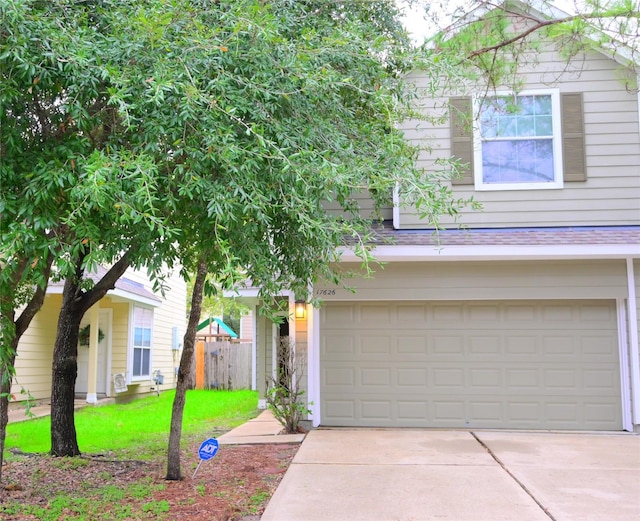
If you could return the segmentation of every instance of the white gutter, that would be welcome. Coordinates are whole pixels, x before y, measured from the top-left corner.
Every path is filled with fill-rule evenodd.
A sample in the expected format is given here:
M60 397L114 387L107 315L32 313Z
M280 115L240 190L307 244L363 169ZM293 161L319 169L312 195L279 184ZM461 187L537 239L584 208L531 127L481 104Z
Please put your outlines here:
M625 259L633 257L640 257L640 245L611 244L611 245L477 245L470 246L466 245L417 246L413 245L386 245L373 248L371 253L376 260L385 262L398 261L441 261L464 260L540 260L563 259ZM360 262L361 258L357 256L353 250L345 248L339 248L341 262Z
M159 297L153 298L146 297L133 292L126 291L121 289L115 288L107 292L105 296L108 297L114 297L128 301L144 304L153 307L158 307L163 302ZM50 285L47 289L47 294L62 294L64 289L63 285Z

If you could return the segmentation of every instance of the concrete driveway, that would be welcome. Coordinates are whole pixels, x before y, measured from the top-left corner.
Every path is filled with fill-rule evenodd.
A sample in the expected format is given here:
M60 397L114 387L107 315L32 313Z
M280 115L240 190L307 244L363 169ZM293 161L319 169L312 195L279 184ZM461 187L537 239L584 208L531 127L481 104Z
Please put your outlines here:
M457 521L640 521L640 436L628 434L590 434L450 431L430 430L318 429L309 433L262 516L261 521L398 521L448 520Z

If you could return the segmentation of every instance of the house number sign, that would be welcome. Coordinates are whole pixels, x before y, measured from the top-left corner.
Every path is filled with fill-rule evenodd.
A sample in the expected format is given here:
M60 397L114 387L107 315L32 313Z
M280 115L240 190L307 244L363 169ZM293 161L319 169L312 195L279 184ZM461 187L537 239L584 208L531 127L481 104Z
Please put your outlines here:
M318 296L332 296L336 295L336 290L334 289L319 289L315 290L315 295Z

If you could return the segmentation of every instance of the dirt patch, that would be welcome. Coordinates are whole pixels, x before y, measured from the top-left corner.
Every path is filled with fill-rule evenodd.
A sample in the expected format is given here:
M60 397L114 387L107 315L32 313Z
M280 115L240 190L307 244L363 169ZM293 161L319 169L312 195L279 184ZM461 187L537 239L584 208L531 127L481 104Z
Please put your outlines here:
M103 505L85 519L118 519L126 520L151 519L203 521L219 521L258 520L298 449L298 444L278 444L221 446L216 457L202 463L194 478L193 474L198 462L198 442L194 442L181 454L183 481L168 481L164 479L166 466L165 455L153 461L114 461L107 457L86 455L79 458L54 458L43 455L13 455L3 469L3 488L0 503L0 519L7 521L43 519L42 511L55 511L55 497L66 497L72 506L76 497L83 501L90 500L89 508ZM77 519L70 510L66 515L63 510L60 519Z

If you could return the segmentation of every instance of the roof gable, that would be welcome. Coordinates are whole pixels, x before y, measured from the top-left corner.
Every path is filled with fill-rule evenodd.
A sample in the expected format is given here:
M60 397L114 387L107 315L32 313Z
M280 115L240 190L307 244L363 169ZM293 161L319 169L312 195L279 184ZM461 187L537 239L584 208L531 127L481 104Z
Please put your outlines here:
M468 25L481 20L491 13L500 10L515 14L523 14L548 26L554 21L561 20L569 21L579 15L572 14L559 8L544 0L531 0L527 2L516 0L500 0L490 3L483 3L456 20L442 32L446 39L452 38ZM637 47L631 47L616 37L615 31L609 32L592 24L594 30L592 34L585 35L594 45L592 49L613 60L622 66L636 69L640 75L640 52ZM640 41L636 41L636 45L640 46Z

